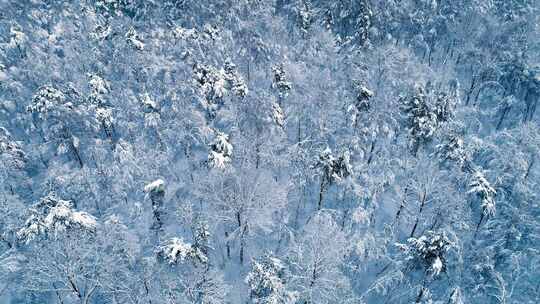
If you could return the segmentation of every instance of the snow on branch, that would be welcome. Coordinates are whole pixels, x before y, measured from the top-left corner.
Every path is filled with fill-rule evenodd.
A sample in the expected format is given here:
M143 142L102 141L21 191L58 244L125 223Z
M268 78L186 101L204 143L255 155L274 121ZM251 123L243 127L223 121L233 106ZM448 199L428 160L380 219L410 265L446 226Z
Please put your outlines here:
M95 232L98 224L95 218L91 215L85 212L74 210L71 201L63 200L59 199L52 195L43 198L37 203L30 208L30 215L23 227L17 233L18 238L26 243L28 243L40 236L48 237L52 236L56 237L70 230L78 230L88 232Z
M447 265L445 255L454 245L446 235L444 232L439 232L429 231L418 238L410 238L407 240L408 244L396 244L396 246L404 252L405 260L419 262L424 268L426 272L430 273L434 277L438 276L441 272L446 272Z
M162 179L158 179L148 184L144 187L144 192L148 193L157 192L164 192L165 190L165 183Z
M175 265L182 264L190 260L194 262L197 261L203 264L207 263L208 258L198 247L190 243L186 242L181 238L173 237L167 241L162 245L158 247L157 252L158 256L166 261L171 265Z
M484 174L481 170L475 170L472 174L471 180L469 184L469 190L467 193L475 195L479 198L481 202L481 206L483 213L487 216L494 216L496 208L494 198L496 194L496 191L487 180Z
M224 169L228 163L232 161L231 156L232 158L233 146L229 142L229 137L227 134L217 131L216 132L216 136L214 142L210 146L210 152L208 156L208 161L211 167L220 169Z

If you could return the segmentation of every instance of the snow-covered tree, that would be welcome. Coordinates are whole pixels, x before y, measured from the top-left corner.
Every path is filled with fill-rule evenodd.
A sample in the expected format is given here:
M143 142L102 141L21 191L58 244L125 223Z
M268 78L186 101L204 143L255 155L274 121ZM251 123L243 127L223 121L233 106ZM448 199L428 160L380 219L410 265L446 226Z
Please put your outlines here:
M96 219L91 215L82 211L74 211L73 204L69 201L59 199L51 194L41 199L29 209L29 215L23 227L17 233L19 239L23 242L28 243L39 237L52 238L58 237L59 235L72 230L76 230L91 233L95 232L97 225Z
M359 121L361 113L368 112L372 106L372 99L375 93L369 89L360 81L354 79L353 84L354 99L353 103L349 106L347 110L352 115L351 121L353 122L353 126L356 127Z
M199 89L199 93L202 97L201 103L208 113L211 118L215 116L221 102L221 100L226 94L226 81L222 71L217 70L215 67L199 64L194 64L193 70L194 78Z
M135 29L136 28L131 27L127 32L125 35L126 41L130 46L139 51L143 51L145 47L145 44L142 39L140 35Z
M292 84L288 79L283 63L272 67L273 78L272 87L276 89L278 93L279 103L282 104L284 99L288 96L292 88Z
M272 103L272 108L271 117L275 124L281 128L283 128L285 123L285 118L283 110L279 104L275 102Z
M496 206L495 201L495 196L497 193L496 191L487 180L483 171L477 169L472 172L469 184L469 188L468 193L474 196L480 200L481 216L477 226L477 230L485 216L486 217L491 217L495 215Z
M193 244L192 246L196 252L196 256L198 256L201 263L206 263L207 258L201 258L208 256L211 248L209 243L211 235L209 225L204 221L199 220L195 224L193 230Z
M15 195L10 195L2 191L3 195L3 198L0 202L0 227L1 231L0 236L0 255L6 257L11 249L15 247L18 239L17 234L21 224L24 220L25 207L20 198ZM1 277L0 281L2 281Z
M3 162L8 168L17 169L22 169L27 160L27 157L20 144L13 140L11 133L6 129L0 126L0 156Z
M207 256L197 242L192 244L185 241L181 238L173 237L157 248L158 259L165 261L168 274L159 278L162 284L160 293L165 293L167 298L172 298L179 297L183 298L189 303L224 303L223 299L226 293L223 280L215 270L211 267Z
M452 243L444 232L439 232L429 231L418 238L409 238L407 244L398 244L398 247L402 250L405 256L405 260L420 264L424 271L434 277L436 277L445 272L446 268L447 268L445 256L448 251L452 247Z
M363 112L369 110L371 106L370 103L371 99L374 95L374 92L369 89L359 81L354 81L353 83L353 87L355 91L355 101L354 105L359 112Z
M184 240L177 238L172 238L164 245L160 246L158 253L160 255L170 264L183 263L188 257L191 253L191 245L184 242Z
M9 53L9 51L14 51L13 55L14 54L19 56L17 57L24 57L26 53L26 50L28 38L21 26L15 22L9 27L9 38L7 42L2 44L1 48Z
M454 247L453 242L448 238L444 231L428 231L418 238L409 238L407 244L396 244L402 252L403 258L407 265L413 269L419 269L422 273L421 278L421 282L418 293L415 297L415 303L421 303L426 299L432 299L432 294L428 287L430 282L438 279L446 272L448 267L447 259L448 251Z
M302 35L305 39L312 25L315 21L315 13L312 4L310 0L300 0L297 5L296 12L297 16L295 16L297 20L297 25L298 25Z
M208 156L208 161L211 167L220 169L224 169L232 160L232 156L233 148L232 144L229 143L229 136L226 134L216 130L215 138L213 142L210 146L210 152Z
M160 111L160 107L158 103L154 100L151 97L148 93L144 93L140 98L140 103L142 107L144 114L145 127L150 128L156 128L159 126L161 119Z
M89 128L88 124L92 122L90 115L85 107L74 104L69 97L60 90L50 85L45 85L37 90L32 99L32 103L26 108L33 116L34 123L41 133L44 141L53 141L56 145L56 153L60 154L67 153L71 153L75 158L81 167L83 167L83 160L80 152L80 148L81 139L74 134L82 129ZM78 92L73 92L76 98Z
M198 262L203 264L207 264L207 257L198 247L186 242L180 238L175 237L168 240L165 244L161 245L158 249L158 255L165 260L170 264L179 264L187 262Z
M459 102L458 97L455 92L448 93L444 91L440 91L438 92L434 92L435 96L434 98L435 100L434 105L435 113L437 117L437 122L446 122L450 120L454 117L455 113L455 109Z
M96 119L101 125L101 127L104 131L107 137L112 138L114 130L114 119L110 102L107 101L107 96L110 94L111 90L109 82L108 82L98 75L89 73L87 76L90 89L90 93L88 97L89 102L95 105L95 115Z
M269 254L266 254L259 259L252 262L251 270L246 277L246 281L250 289L250 297L254 303L267 304L284 304L295 303L296 299L296 293L287 290L286 281L286 267L283 261Z
M313 1L316 2L315 8L319 11L319 16L322 20L320 22L333 31L344 42L352 42L361 46L369 43L369 38L370 30L374 13L371 9L370 1L360 0L354 0L356 1L338 2Z
M290 267L291 276L290 283L294 290L298 292L298 300L302 303L332 303L340 299L355 300L348 278L344 274L343 264L347 249L347 244L344 233L331 215L323 211L314 215L304 227L296 240L289 245L288 259Z
M538 303L540 255L538 198L540 189L538 106L540 92L538 0L344 0L146 1L142 0L32 1L2 0L0 4L0 303L157 304L292 303L296 304L409 303Z
M32 104L26 109L30 112L35 113L41 118L44 118L49 112L54 111L58 107L64 106L68 108L68 110L73 105L69 103L66 104L66 98L64 93L54 87L46 85L40 88L35 94L32 99Z
M418 85L415 88L415 93L408 97L401 98L402 109L406 116L406 125L409 135L409 144L412 152L415 156L420 147L430 142L437 128L437 114L429 103L428 99L422 86Z
M231 60L230 58L227 58L224 65L224 70L225 78L228 83L228 89L235 95L242 98L246 97L248 93L248 88L243 78L239 73L235 64Z
M352 167L350 163L350 151L344 151L339 157L335 158L332 153L331 149L328 147L320 153L315 167L320 170L320 187L318 209L322 208L323 195L327 188L333 184L341 182L352 174Z
M144 187L144 191L147 195L151 202L154 221L152 227L157 232L162 229L163 221L163 208L165 193L165 183L162 179L158 179L148 184Z
M442 163L451 162L457 164L458 168L462 168L467 169L470 161L465 146L463 139L459 134L453 134L446 135L444 141L436 146L438 155Z
M195 83L198 88L199 95L202 97L201 104L207 112L210 118L214 118L219 110L225 102L224 98L230 95L243 98L247 95L248 91L247 85L237 70L236 66L227 58L224 68L220 69L210 65L205 65L196 63L193 67L193 72Z

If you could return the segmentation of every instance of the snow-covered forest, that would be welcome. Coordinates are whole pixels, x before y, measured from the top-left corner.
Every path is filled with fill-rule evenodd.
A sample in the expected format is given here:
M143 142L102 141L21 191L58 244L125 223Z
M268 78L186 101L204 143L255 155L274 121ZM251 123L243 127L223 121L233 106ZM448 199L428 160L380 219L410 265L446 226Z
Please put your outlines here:
M540 0L0 0L0 303L111 304L394 304L417 303L444 304L540 304L540 111Z

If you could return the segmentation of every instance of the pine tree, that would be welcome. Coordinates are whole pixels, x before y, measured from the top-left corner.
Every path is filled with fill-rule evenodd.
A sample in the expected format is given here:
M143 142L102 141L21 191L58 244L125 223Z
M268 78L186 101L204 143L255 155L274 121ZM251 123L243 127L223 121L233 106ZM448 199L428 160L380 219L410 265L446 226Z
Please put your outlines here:
M210 152L208 156L208 161L211 167L220 169L224 169L228 163L232 161L231 156L232 158L233 146L229 142L229 136L226 134L216 130L215 133L215 138L213 142L210 146Z
M181 264L186 262L194 257L194 253L193 248L191 244L186 242L181 238L173 237L165 242L165 243L158 247L157 252L158 256L164 260L168 263L172 265Z
M320 172L320 187L318 207L319 211L322 207L323 196L328 186L341 182L352 174L352 167L350 163L350 152L344 151L337 159L333 155L331 149L328 147L320 153L315 168L319 168Z
M247 97L248 92L248 88L244 80L238 71L236 65L232 62L230 58L227 58L224 65L224 69L225 73L224 74L228 84L228 90L233 94L241 98Z
M356 80L354 81L353 82L353 88L355 92L355 102L354 104L356 108L359 112L363 112L367 111L371 108L371 104L370 103L371 99L374 95L374 92L369 89L361 82L357 80Z
M89 102L95 106L95 114L96 120L101 124L101 128L105 131L106 136L112 139L114 131L114 119L110 105L106 98L111 91L110 84L97 74L87 74L89 87L90 87L90 93L88 97Z
M289 94L292 88L292 84L288 80L284 67L284 63L280 63L279 65L272 67L273 78L272 87L276 89L278 93L278 100L280 105L282 105L283 101Z
M447 268L445 256L448 250L452 248L453 244L443 231L427 231L425 234L418 238L408 238L408 244L398 244L400 249L404 251L405 260L416 262L420 264L425 272L430 274L431 276L436 277L445 272L446 268Z
M485 176L483 171L477 169L472 172L471 177L469 184L469 188L468 193L473 195L480 199L480 206L482 211L480 219L477 225L477 231L485 216L486 217L494 216L496 208L495 199L496 191L487 180Z
M160 107L158 103L150 97L149 93L143 93L140 98L140 103L143 110L144 114L145 127L152 129L158 127L161 121Z
M466 151L464 142L461 136L452 132L447 135L442 143L436 146L437 150L436 152L440 159L442 163L446 163L450 162L456 164L460 168L468 172L470 165L470 158Z
M0 126L0 155L2 162L10 168L17 170L23 169L24 166L27 161L27 156L20 144L13 140L11 133L6 129Z
M279 259L269 254L266 254L257 260L253 260L251 269L246 278L246 282L248 283L250 290L250 297L253 303L262 304L290 304L295 303L296 297L295 293L287 290L286 283L286 268L283 262Z
M165 183L162 179L158 179L148 184L144 188L144 192L147 193L147 197L149 197L152 204L152 209L154 220L152 227L158 234L162 230L163 222L163 208L165 193Z
M209 227L207 223L203 221L198 221L195 226L193 233L193 237L194 241L192 247L194 251L194 256L198 259L201 264L207 264L208 260L209 252L211 248L209 242L210 244L210 234Z
M406 114L406 126L409 133L409 145L413 154L416 155L420 147L431 141L437 127L437 115L433 110L430 105L424 89L422 86L416 85L415 92L413 95L407 97L401 98L402 111Z
M38 89L32 99L32 104L27 107L27 111L31 113L33 117L34 125L39 128L45 141L51 140L56 143L57 153L62 154L68 151L75 157L81 168L84 166L80 150L80 138L73 133L79 129L84 129L90 120L88 109L81 105L75 105L71 100L78 97L79 93L75 92L73 97L52 86L46 85Z
M71 201L62 200L57 198L54 193L42 198L29 209L29 216L24 225L17 233L18 239L26 244L39 237L49 238L53 239L68 231L77 230L92 233L96 232L97 223L96 219L88 213L80 211L73 210L73 205Z
M434 104L435 112L437 119L438 123L451 121L450 120L454 117L455 113L455 108L459 102L457 98L456 93L449 93L442 91L433 92L435 101L435 106Z
M127 31L125 35L126 41L129 45L138 51L143 51L145 47L145 45L141 37L137 31L132 27Z
M243 99L248 93L248 89L244 80L238 72L236 66L230 59L226 59L224 68L220 69L213 66L200 64L196 63L193 67L193 71L195 83L198 88L198 93L202 98L201 103L211 120L216 117L217 111L224 105L226 96L236 96Z
M448 267L446 258L448 251L455 246L451 240L447 236L444 231L428 231L419 238L409 238L407 244L396 244L402 252L404 260L408 263L412 264L413 269L418 268L422 271L422 281L418 295L416 297L415 303L421 303L424 298L431 299L431 293L428 287L430 280L435 280L441 277L441 274L446 272Z
M277 103L272 101L271 117L274 123L279 127L283 129L284 128L285 120L285 119L282 107Z

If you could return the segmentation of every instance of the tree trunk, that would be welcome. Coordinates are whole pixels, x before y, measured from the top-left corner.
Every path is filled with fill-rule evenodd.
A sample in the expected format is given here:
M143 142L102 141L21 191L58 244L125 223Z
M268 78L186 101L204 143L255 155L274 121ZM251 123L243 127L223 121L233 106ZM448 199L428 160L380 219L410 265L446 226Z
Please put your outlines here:
M507 106L503 111L503 112L496 127L496 130L499 130L507 114L510 109L510 106Z
M423 278L421 289L415 301L415 303L421 303L422 298L424 293L426 290L426 279L424 276L424 280Z
M400 215L405 205L407 196L408 188L408 186L406 186L404 190L404 196L397 211L395 216L394 223L398 223Z
M300 143L301 141L301 129L300 118L298 118L297 134L297 142Z
M534 102L532 106L532 108L529 114L529 119L527 120L532 121L533 118L536 111L537 106L538 102L538 97Z
M454 295L456 291L456 289L453 289L453 290L450 295L448 300L447 304L451 304L452 302L452 298Z
M446 65L447 59L448 59L448 55L450 51L451 47L453 43L453 41L450 43L449 43L444 53L442 58L443 58L442 64L445 65Z
M527 165L527 169L523 179L526 180L527 180L528 177L532 168L534 165L535 160L534 155L531 158L531 159L528 166Z
M230 247L229 234L226 230L225 232L226 246L226 254L228 259L230 259Z
M257 169L259 168L260 158L260 144L261 143L257 142L255 148L256 155L255 164L256 165L255 168Z
M349 212L349 209L345 209L343 213L341 227L341 231L344 231L345 226L347 217Z
M300 210L302 202L304 202L305 196L305 186L302 186L302 195L300 199L296 208L294 220L294 227L297 228L298 228L298 223Z
M485 216L485 212L484 214L483 210L479 221L476 228L474 236L475 238L479 230L479 228Z
M149 292L148 283L146 279L144 279L144 283L143 283L144 285L145 293L148 300L148 303L151 304L152 304L151 298L149 298Z
M70 143L72 150L73 151L80 166L80 168L83 168L83 162L81 158L78 150L75 146L72 141Z
M78 288L75 284L71 276L68 276L68 282L73 293L82 301L82 295Z
M425 290L424 286L422 286L420 291L415 301L415 303L420 303L424 292Z
M152 204L152 208L154 219L154 223L152 228L155 229L157 235L159 232L162 228L162 214L161 210L162 206L162 199L164 198L154 195L156 194L151 193L151 197L150 197Z
M322 177L321 178L320 191L319 195L318 208L317 210L321 210L322 208L323 197L325 189L325 184L326 184L324 176Z
M317 273L318 267L317 262L315 262L313 268L310 284L310 288L313 287L317 279Z
M368 166L371 162L373 157L373 152L375 147L376 141L377 140L373 140L371 143L370 151L369 152L369 156L367 162Z
M465 105L469 106L470 97L474 90L476 81L477 81L477 77L473 75L471 82L471 85L469 89L466 94L466 100ZM472 72L472 68L471 66L471 70Z
M424 208L427 196L426 191L424 190L422 195L420 209L415 221L415 223L412 230L410 234L410 237L413 237L418 225L420 216L421 216L423 209Z
M240 249L239 254L240 264L243 264L244 262L245 244L245 235L247 231L247 225L244 225L244 226L241 233L240 240Z

